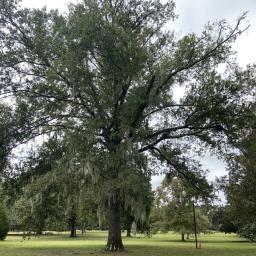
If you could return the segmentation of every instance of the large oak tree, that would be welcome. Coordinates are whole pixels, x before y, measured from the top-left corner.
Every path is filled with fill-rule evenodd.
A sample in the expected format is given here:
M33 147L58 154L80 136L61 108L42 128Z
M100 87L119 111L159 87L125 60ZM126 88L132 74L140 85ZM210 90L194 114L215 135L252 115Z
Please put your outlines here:
M98 194L109 204L109 230L107 250L123 250L120 228L120 205L136 205L140 200L140 194L133 195L133 188L137 188L141 177L149 177L160 162L168 164L170 168L192 182L197 183L190 165L184 163L186 150L197 143L197 149L207 147L221 149L239 137L239 132L247 123L246 116L253 106L254 80L253 67L248 67L246 71L241 70L235 63L231 46L235 39L245 28L239 28L244 16L238 19L236 26L232 28L224 21L208 25L200 36L192 33L180 38L172 31L167 31L167 27L172 28L171 21L175 18L173 1L164 4L156 0L85 0L79 4L69 6L68 14L61 14L56 11L20 8L17 0L0 0L0 41L1 45L0 70L0 86L2 95L10 96L15 103L16 126L6 131L5 136L13 139L13 146L26 142L39 135L65 131L73 132L78 139L77 154L88 169L98 187ZM184 96L179 99L173 95L178 88L185 90ZM224 71L220 73L220 66Z

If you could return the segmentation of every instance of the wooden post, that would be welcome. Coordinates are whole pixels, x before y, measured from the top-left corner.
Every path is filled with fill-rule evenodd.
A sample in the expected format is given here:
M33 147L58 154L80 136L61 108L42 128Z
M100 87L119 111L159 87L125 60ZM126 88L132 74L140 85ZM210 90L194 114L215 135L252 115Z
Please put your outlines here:
M197 234L197 228L196 221L195 210L194 201L193 203L193 211L194 225L195 239L196 245L196 249L198 249Z

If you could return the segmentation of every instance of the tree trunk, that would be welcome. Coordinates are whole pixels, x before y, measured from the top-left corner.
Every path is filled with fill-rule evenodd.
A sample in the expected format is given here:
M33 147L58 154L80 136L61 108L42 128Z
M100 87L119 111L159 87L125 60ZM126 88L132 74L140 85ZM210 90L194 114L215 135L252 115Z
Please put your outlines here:
M189 239L189 233L187 233L187 235L186 239L190 240Z
M106 249L106 251L123 251L124 249L121 236L120 219L120 202L116 197L116 200L111 199L110 203L109 214L109 220L108 239Z
M71 223L70 232L70 236L71 238L75 238L77 236L76 233L76 224L75 217Z
M182 233L182 241L185 242L185 234Z
M82 226L81 233L84 234L85 232L85 224L82 224Z
M71 209L69 221L70 227L70 236L71 238L75 238L76 236L76 212L74 204Z
M131 237L131 228L130 228L128 229L127 230L127 235L125 236L130 237Z
M43 234L43 230L37 230L36 232L36 236L37 235L39 236Z
M98 210L98 220L99 230L103 230L103 214L101 210Z

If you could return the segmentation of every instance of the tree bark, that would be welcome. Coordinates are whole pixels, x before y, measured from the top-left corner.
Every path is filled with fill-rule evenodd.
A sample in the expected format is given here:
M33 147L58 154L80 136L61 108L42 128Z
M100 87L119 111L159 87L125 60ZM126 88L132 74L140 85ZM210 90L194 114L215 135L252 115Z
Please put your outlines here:
M77 236L76 233L76 214L75 207L73 204L70 214L69 222L70 224L70 236L71 238L75 238Z
M76 223L75 219L74 219L71 224L70 231L70 236L71 238L75 238L77 236L76 233Z
M185 234L182 233L182 241L185 242Z
M106 249L106 251L123 251L124 249L121 236L120 217L120 203L119 199L115 198L117 199L111 199L109 209L109 220L108 239Z

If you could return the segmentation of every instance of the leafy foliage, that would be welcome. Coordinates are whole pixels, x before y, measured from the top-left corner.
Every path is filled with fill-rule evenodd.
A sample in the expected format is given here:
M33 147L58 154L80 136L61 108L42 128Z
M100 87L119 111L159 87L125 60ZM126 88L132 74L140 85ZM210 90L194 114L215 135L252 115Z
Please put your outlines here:
M11 130L13 125L12 112L10 107L5 104L2 104L1 102L0 107L0 168L1 174L6 167L8 158L10 151L12 139L8 136Z
M233 155L235 154L227 156L228 166L228 176L222 178L221 183L226 195L229 207L230 214L236 222L235 224L239 227L239 232L240 232L247 237L252 240L254 240L256 236L255 229L255 225L256 217L255 213L256 207L255 186L256 182L255 159L255 135L253 131L247 135L242 138L238 146L240 150L239 154Z
M156 206L155 211L153 216L157 216L156 220L152 219L153 228L165 232L169 230L173 230L181 234L182 234L182 239L184 239L184 234L189 234L194 232L193 211L192 207L193 203L192 200L195 200L197 194L193 195L191 189L185 186L184 181L183 181L176 178L172 180L172 182L167 184L166 181L157 189L156 194ZM201 213L200 209L197 207L196 212L197 232L199 233L206 230L209 222L207 217Z
M25 164L21 166L20 175L14 177L8 180L4 183L5 191L9 198L8 202L9 206L12 210L12 219L13 225L25 230L35 232L39 234L45 229L63 230L68 227L70 220L70 215L75 216L76 221L76 225L80 224L78 215L82 218L82 208L84 216L88 211L84 205L89 203L90 207L95 207L90 203L93 199L92 194L89 195L86 177L83 170L80 170L74 158L73 161L68 161L65 156L70 151L68 142L58 138L52 138L47 142L42 145L37 153L33 152Z
M246 126L251 126L251 119L246 116L254 109L255 75L254 66L250 66L244 71L235 64L231 47L237 36L248 28L240 28L245 15L239 18L236 27L232 28L224 21L208 25L201 36L190 34L181 38L177 37L174 32L163 29L165 24L176 17L172 1L163 2L150 0L107 1L87 0L75 5L70 5L68 14L63 15L53 10L48 12L44 9L21 9L17 0L0 0L0 42L2 46L0 68L0 88L2 94L12 96L15 100L15 127L7 136L15 139L13 144L24 143L42 134L63 134L67 131L75 134L74 139L79 143L73 149L70 159L75 159L80 166L88 170L93 182L98 188L97 194L102 205L116 206L116 213L121 205L139 210L138 204L143 201L144 193L131 184L140 183L141 177L149 179L154 170L152 166L157 162L165 163L182 177L193 183L194 181L187 155L192 142L197 143L199 149L217 149L220 153L228 145L237 141ZM116 242L109 240L107 249L123 250L120 231L115 231ZM185 88L186 92L181 99L175 99L173 92L176 88ZM225 65L225 72L220 74L219 69L220 65ZM146 207L142 207L142 217L146 211Z

